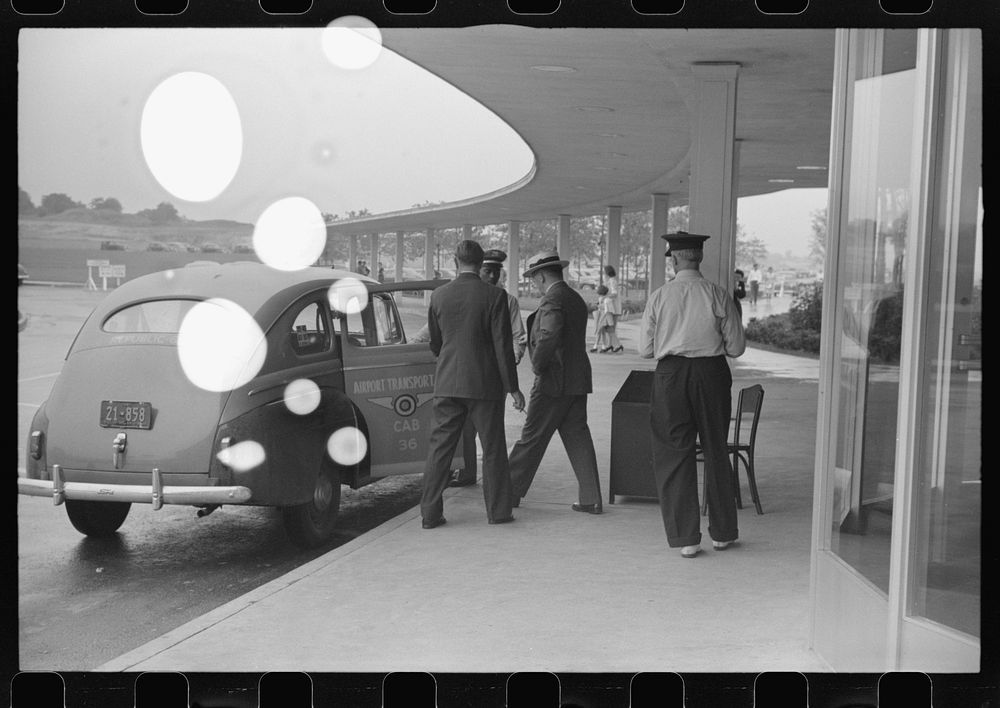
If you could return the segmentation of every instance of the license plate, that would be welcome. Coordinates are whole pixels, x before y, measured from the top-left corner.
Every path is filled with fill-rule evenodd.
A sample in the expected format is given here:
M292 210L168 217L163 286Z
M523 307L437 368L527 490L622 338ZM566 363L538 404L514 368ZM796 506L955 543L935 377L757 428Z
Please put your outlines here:
M150 402L102 400L101 404L100 417L100 427L150 429L152 420L152 410Z

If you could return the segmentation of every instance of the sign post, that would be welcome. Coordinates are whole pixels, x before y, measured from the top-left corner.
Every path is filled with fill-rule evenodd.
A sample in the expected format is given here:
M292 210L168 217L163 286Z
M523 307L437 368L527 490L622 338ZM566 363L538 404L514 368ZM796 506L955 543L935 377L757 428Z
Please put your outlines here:
M92 268L96 267L109 266L110 262L109 260L99 259L89 259L85 261L88 268L88 276L86 284L86 289L91 290L97 290L97 287L93 277L93 273Z
M107 290L107 282L108 278L116 278L116 287L120 286L121 280L126 274L126 266L122 264L111 265L109 262L108 264L103 264L98 266L98 274L102 281L102 290Z

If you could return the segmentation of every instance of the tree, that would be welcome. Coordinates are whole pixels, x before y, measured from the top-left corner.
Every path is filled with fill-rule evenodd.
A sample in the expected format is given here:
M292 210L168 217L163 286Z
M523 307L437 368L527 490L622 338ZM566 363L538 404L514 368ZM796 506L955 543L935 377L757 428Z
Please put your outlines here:
M33 215L37 213L37 208L32 201L30 195L22 188L18 187L18 215Z
M154 209L147 209L139 211L136 215L148 218L151 223L158 224L163 224L178 221L180 220L180 216L175 207L170 202L162 202Z
M123 209L121 204L116 198L112 197L105 198L97 197L90 201L89 208L93 210L106 210L121 214Z
M84 207L82 203L76 202L67 195L63 193L52 193L43 196L38 211L39 216L46 216L61 213L70 209Z
M747 237L741 224L737 224L736 263L739 266L748 266L765 260L768 254L768 249L765 243L759 237Z
M821 208L811 212L811 231L809 249L809 255L816 267L821 270L825 261L827 237L827 212L825 208Z

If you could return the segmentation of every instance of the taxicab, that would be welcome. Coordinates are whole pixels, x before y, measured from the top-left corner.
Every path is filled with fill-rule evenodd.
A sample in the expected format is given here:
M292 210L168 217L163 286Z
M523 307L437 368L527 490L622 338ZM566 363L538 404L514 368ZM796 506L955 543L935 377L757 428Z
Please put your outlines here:
M423 472L430 426L436 361L427 343L411 340L425 322L429 292L447 281L381 283L356 273L316 267L287 272L254 262L204 263L136 278L108 294L84 323L71 346L49 396L34 417L29 433L25 475L17 479L20 494L52 497L55 504L64 506L71 524L86 536L116 534L134 503L191 505L203 516L228 503L280 507L288 537L301 546L319 546L333 534L343 484L355 489L389 476Z

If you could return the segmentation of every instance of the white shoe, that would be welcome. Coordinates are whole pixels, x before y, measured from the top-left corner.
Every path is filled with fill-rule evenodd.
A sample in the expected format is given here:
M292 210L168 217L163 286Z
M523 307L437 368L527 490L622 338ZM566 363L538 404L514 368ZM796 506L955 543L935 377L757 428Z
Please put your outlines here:
M696 557L701 550L700 545L694 545L682 547L681 552L682 557L687 558L692 558Z
M713 541L713 546L714 550L718 550L719 551L727 549L734 541Z

